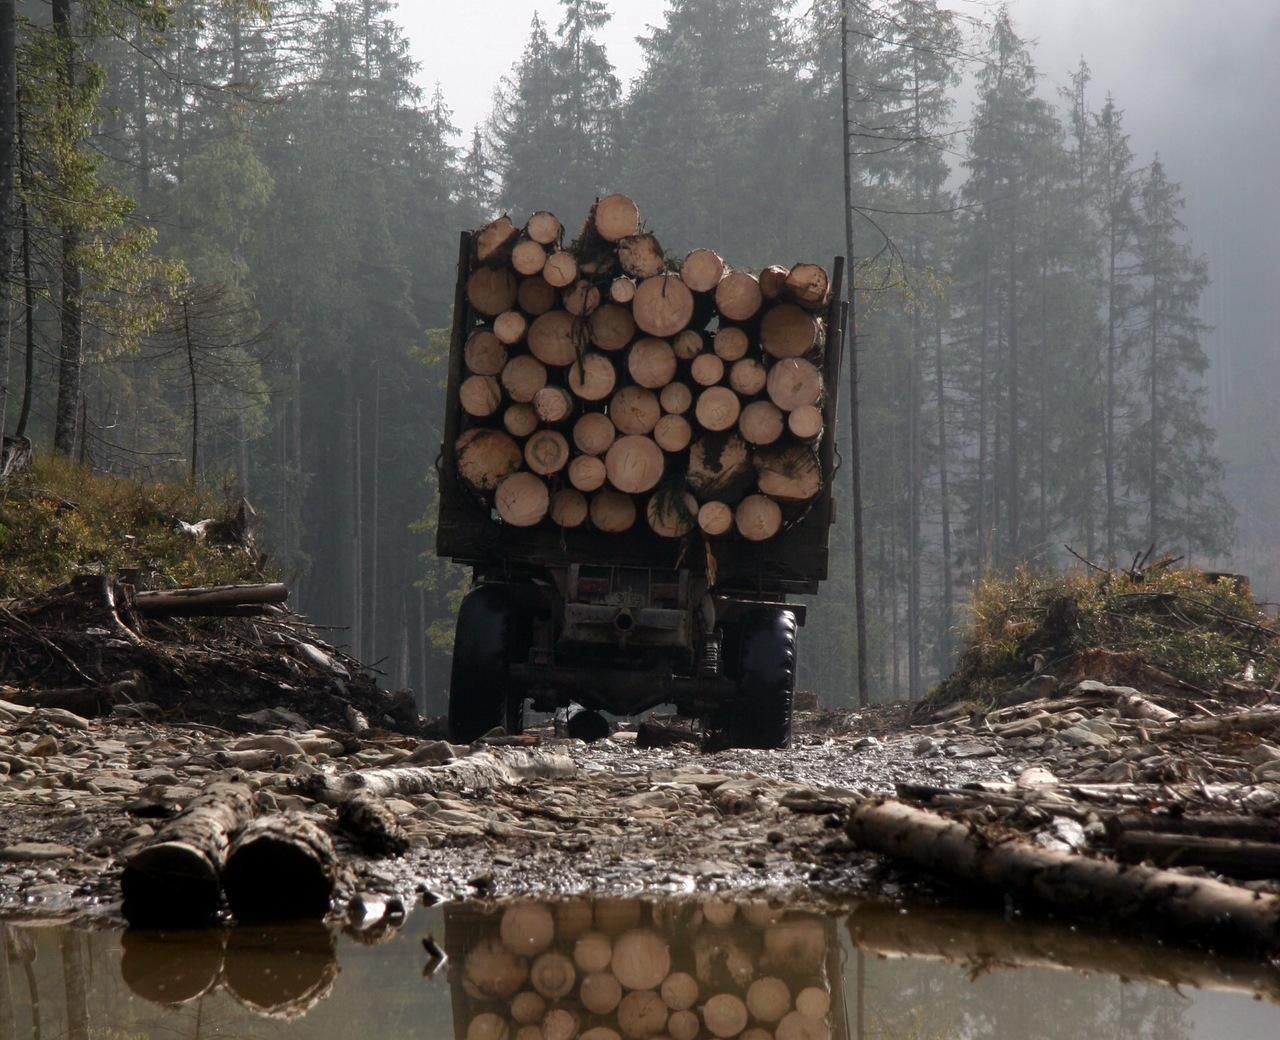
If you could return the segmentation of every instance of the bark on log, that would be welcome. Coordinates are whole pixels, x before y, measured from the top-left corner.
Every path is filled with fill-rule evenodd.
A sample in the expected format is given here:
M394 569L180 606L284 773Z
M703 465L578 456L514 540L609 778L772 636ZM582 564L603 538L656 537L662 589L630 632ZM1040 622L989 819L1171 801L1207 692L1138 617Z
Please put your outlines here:
M630 309L617 303L604 303L590 317L588 324L591 341L602 350L614 351L626 346L635 337L636 325Z
M527 319L522 313L516 310L508 310L497 316L494 321L494 333L503 344L512 345L519 343L525 336L529 326Z
M734 520L734 513L731 507L720 501L713 500L703 503L698 512L698 522L701 529L710 536L718 536L726 533L732 528Z
M615 425L604 413L587 413L577 420L573 429L573 441L578 450L588 455L602 455L614 441L617 430Z
M595 455L582 455L574 458L569 464L568 473L569 479L573 487L583 492L592 492L601 488L605 482L607 473L604 461ZM612 425L609 430L612 434Z
M658 398L649 389L633 386L627 386L615 393L610 400L608 407L609 417L619 432L626 435L648 434L654 429L662 413Z
M813 311L823 310L829 302L829 281L826 271L820 265L802 262L794 265L786 276L784 290L786 297L803 308Z
M547 375L545 366L532 355L517 355L509 360L502 372L501 381L503 387L512 400L521 403L531 403L538 390L547 384Z
M641 281L632 303L632 310L637 326L648 334L664 338L670 338L686 328L692 319L694 308L693 295L676 274L661 274Z
M804 358L788 358L777 362L770 367L766 384L769 398L786 413L805 406L818 404L822 397L824 389L822 375L818 368Z
M552 212L541 210L534 213L528 220L525 231L529 238L544 246L551 246L559 240L563 229L562 223Z
M563 488L552 496L549 510L552 521L562 528L570 529L579 527L586 521L588 513L588 503L582 491L575 488ZM579 459L599 463L595 458L584 456ZM570 478L572 483L572 472Z
M705 293L714 290L719 283L724 273L725 266L721 257L712 250L704 248L693 249L685 256L679 275L692 292Z
M516 227L508 216L503 215L488 223L476 233L474 241L476 261L482 265L502 258L509 250L518 232Z
M757 476L757 483L761 492L779 500L796 502L811 500L821 491L823 484L820 462L813 448L805 443L778 447L756 452L753 460Z
M520 274L524 276L531 276L539 274L545 265L547 257L547 252L543 245L531 239L527 238L521 240L513 247L511 260L513 268Z
M729 385L738 393L745 397L752 397L763 391L767 384L768 371L762 363L752 358L743 358L732 365L729 375Z
M508 268L478 267L469 278L466 291L468 300L475 311L487 317L494 317L513 307L516 301L518 289L518 283L515 273Z
M1174 723L1154 735L1157 739L1192 735L1199 736L1238 732L1268 732L1280 727L1280 710L1273 708L1248 710L1211 718L1193 718Z
M1229 837L1217 837L1136 830L1125 830L1115 838L1117 856L1126 863L1150 862L1160 867L1200 867L1235 878L1247 880L1280 878L1280 844Z
M663 387L659 395L660 405L664 411L671 414L682 415L688 411L693 401L693 394L689 387L683 383L673 382Z
M766 313L761 323L760 334L761 345L765 352L776 358L799 358L813 350L820 338L820 324L812 314L793 304L782 304L773 307Z
M754 317L763 303L763 297L756 277L745 272L730 272L723 277L716 287L715 300L717 309L722 316L732 321L747 321Z
M625 236L618 241L617 247L619 263L625 274L640 280L662 273L665 267L665 258L663 250L656 237L650 233L639 233Z
M629 304L633 301L636 290L636 284L634 280L624 275L616 277L610 284L610 299L614 302L620 304Z
M774 300L782 296L788 272L786 268L776 265L772 265L762 270L759 276L759 282L762 294L766 300Z
M463 790L470 790L479 793L515 786L537 779L551 780L572 778L577 772L574 762L565 755L537 750L513 749L495 749L475 753L440 765L395 767L362 770L338 776L322 774L309 778L299 785L312 797L335 806L355 792L365 792L376 797L389 798Z
M666 414L659 420L653 432L653 438L663 451L674 454L684 451L692 441L692 429L689 423L682 415L674 414Z
M1280 948L1280 899L1207 879L1139 866L1126 866L1035 846L1016 838L993 845L982 833L932 813L890 801L866 803L852 811L847 834L860 849L881 853L961 883L973 885L1004 897L1026 899L1068 914L1161 930L1185 942L1207 941L1234 950L1250 949L1273 954Z
M744 357L749 347L749 339L745 330L737 326L723 326L716 331L713 340L713 352L726 362L734 362Z
M594 205L591 216L591 221L597 234L606 241L618 242L625 237L636 233L640 219L639 209L632 199L620 192L601 197Z
M493 491L502 480L520 468L522 456L520 447L511 437L501 431L484 428L476 428L464 432L458 439L455 445L456 466L459 477L470 487L479 491Z
M775 443L781 436L786 426L784 414L769 401L757 401L749 404L743 409L738 422L739 429L744 439L753 445L765 446Z
M328 913L337 877L338 863L331 839L313 819L301 813L292 812L261 817L245 827L235 839L227 856L223 882L230 910L242 921L321 919Z
M778 503L763 494L753 494L744 498L735 511L735 524L739 533L749 541L758 542L766 540L776 535L781 528L782 516Z
M659 483L665 468L665 460L661 449L655 441L648 436L636 435L627 435L616 440L605 455L606 474L611 485L619 491L629 494L643 493L651 490Z
M536 525L545 517L549 507L549 493L546 483L537 475L525 472L517 472L503 479L497 487L495 494L495 508L504 521L516 527L528 527Z
M589 281L579 280L571 288L566 290L563 295L563 302L565 310L570 314L580 318L585 318L592 314L601 304L601 294L599 289Z
M462 408L467 414L480 418L488 417L498 410L502 399L502 391L497 380L490 376L480 375L472 375L465 378L459 387L459 401Z
M666 493L659 491L650 497L646 507L646 517L649 527L659 536L669 538L680 538L689 533L697 523L698 504L693 495L686 493Z
M208 924L220 906L220 881L233 835L253 819L255 802L252 791L242 784L212 784L184 811L164 826L149 845L130 857L122 876L123 915L134 927L200 927Z
M521 438L527 437L537 429L539 421L538 415L533 405L528 403L517 403L509 406L503 413L503 423L506 430L513 436Z
M567 465L570 454L568 443L563 435L556 431L543 429L538 431L529 438L524 447L524 458L527 466L530 471L541 476L548 476L557 473Z
M569 387L576 396L586 401L600 401L606 399L613 391L616 385L617 375L612 362L606 356L596 353L587 353L580 359L580 363L570 365L568 377Z
M1105 822L1108 834L1113 842L1125 832L1140 831L1167 834L1251 840L1280 844L1280 818L1234 815L1166 815L1151 813L1126 813L1108 818Z
M647 336L636 341L629 350L627 359L628 371L635 383L649 389L658 390L668 384L675 376L677 364L671 345L665 340Z
M820 438L823 431L823 415L821 409L814 405L803 405L791 411L787 418L788 427L793 435L802 440L811 441Z
M543 279L551 286L556 289L562 289L573 284L578 278L578 266L576 258L570 253L566 251L556 251L549 255L541 273Z
M636 510L634 502L631 497L611 489L604 489L592 497L589 510L592 523L600 530L609 533L620 533L630 529L634 524L636 517Z
M528 331L528 344L531 354L543 364L554 367L565 367L577 360L580 326L571 313L561 310L552 310L535 319Z
M538 417L544 422L553 424L562 421L570 415L573 409L573 402L571 394L563 388L555 386L547 386L538 391L535 395L533 405Z
M695 407L695 417L703 428L713 432L720 432L730 429L737 423L741 410L741 403L736 393L727 387L713 386L704 390L699 394Z
M487 329L481 329L473 333L468 339L464 347L464 361L469 372L482 376L499 376L508 358L506 347L494 332Z
M521 280L517 293L517 302L522 311L531 316L538 316L552 309L555 306L557 291L540 275Z
M408 837L395 816L382 800L364 792L358 792L342 802L338 808L338 823L340 828L355 840L357 844L366 855L377 857L400 855L407 851L410 843Z
M694 359L690 368L691 375L694 381L700 385L706 387L716 385L723 379L725 369L723 360L714 354L701 354Z
M747 444L738 435L712 434L701 438L691 447L687 473L687 482L697 497L703 500L717 499L732 503L736 501L752 483L754 476Z
M676 335L672 341L675 354L681 360L691 360L697 357L705 348L705 343L703 334L693 329L685 329Z

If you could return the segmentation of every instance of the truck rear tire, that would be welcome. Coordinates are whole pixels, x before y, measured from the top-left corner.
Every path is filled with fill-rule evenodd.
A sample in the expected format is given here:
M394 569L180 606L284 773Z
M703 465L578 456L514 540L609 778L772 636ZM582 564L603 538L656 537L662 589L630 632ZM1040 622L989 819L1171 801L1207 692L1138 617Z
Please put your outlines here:
M737 682L737 696L728 713L728 738L732 747L775 749L786 747L791 739L796 663L797 624L792 611L770 608L760 608L745 611L736 623L731 643L733 659L727 663L734 668L732 676Z
M521 605L524 589L519 586L494 583L478 586L465 597L458 613L450 681L448 716L451 738L457 743L470 743L499 726L512 736L523 732L524 698L513 691L509 671L509 662L527 657L531 639L532 612Z

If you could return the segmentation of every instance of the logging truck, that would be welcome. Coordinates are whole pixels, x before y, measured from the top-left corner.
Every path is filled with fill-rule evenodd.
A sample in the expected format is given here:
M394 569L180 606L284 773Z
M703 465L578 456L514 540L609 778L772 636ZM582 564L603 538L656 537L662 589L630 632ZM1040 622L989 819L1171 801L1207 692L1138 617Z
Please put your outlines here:
M628 196L597 199L579 236L568 245L559 219L543 210L520 226L505 216L461 237L438 477L437 554L472 568L473 581L456 618L448 717L454 739L468 742L497 727L519 733L527 706L545 712L573 705L627 717L668 703L732 746L782 747L790 741L797 644L806 609L790 597L816 593L827 572L844 315L839 299L844 260L837 258L830 271L808 262L753 272L733 270L711 249L695 249L679 262L669 260Z

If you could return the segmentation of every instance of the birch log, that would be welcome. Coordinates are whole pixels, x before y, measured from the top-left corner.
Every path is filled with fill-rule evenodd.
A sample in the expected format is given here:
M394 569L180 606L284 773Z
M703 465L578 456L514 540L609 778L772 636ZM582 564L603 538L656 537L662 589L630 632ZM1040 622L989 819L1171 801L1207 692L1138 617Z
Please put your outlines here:
M222 881L229 906L240 921L320 919L328 914L338 871L338 861L330 836L310 817L296 811L263 817L246 826L234 840L228 854Z

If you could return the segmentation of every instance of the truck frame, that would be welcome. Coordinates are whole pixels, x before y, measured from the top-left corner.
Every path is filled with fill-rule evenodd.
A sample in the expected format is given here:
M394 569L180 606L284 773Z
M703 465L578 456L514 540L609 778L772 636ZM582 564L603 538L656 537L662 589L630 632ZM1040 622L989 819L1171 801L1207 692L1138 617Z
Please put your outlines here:
M846 309L840 302L845 260L837 256L833 265L822 365L825 387L824 430L817 449L824 484L819 495L775 537L761 544L730 536L710 546L697 529L685 539L662 538L642 525L622 536L587 529L519 528L504 524L458 477L453 446L465 427L457 392L464 375L463 348L468 334L482 324L465 297L473 236L461 235L448 368L447 404L438 471L437 555L472 568L472 586L459 609L450 681L449 722L455 740L469 741L498 726L513 734L522 731L526 703L544 712L576 703L587 709L628 716L671 703L680 715L703 720L706 729L733 746L780 747L789 743L795 678L797 629L805 622L805 608L787 597L815 593L828 573L828 535L834 518L835 437Z

